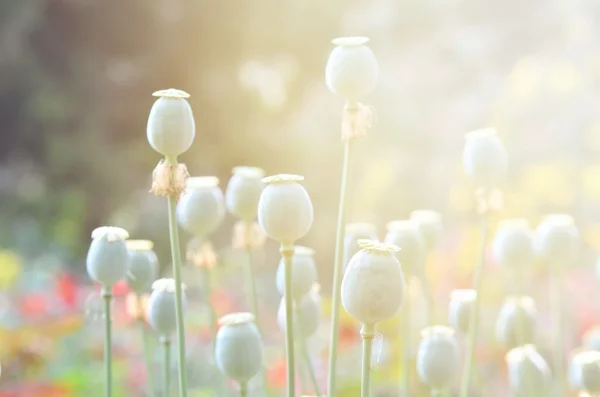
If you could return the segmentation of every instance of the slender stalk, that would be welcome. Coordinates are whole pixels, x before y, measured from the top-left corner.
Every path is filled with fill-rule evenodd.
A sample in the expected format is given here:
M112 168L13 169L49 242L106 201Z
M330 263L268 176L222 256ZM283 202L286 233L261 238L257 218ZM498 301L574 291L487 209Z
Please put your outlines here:
M318 383L314 369L312 365L309 353L307 348L306 339L302 333L300 332L299 338L298 338L300 350L302 356L305 363L305 366L308 371L313 387L315 396L322 396ZM297 309L296 310L296 315L300 315ZM301 327L297 328L301 331Z
M154 397L156 392L155 378L152 373L153 364L150 356L150 352L147 333L144 321L142 319L138 319L137 322L142 338L143 350L143 354L146 367L148 382L147 388L149 389L149 396ZM138 294L137 298L139 303L140 299Z
M104 357L105 367L105 397L112 397L112 332L111 321L112 323L111 313L112 287L103 286L102 291L102 295L104 299L105 335Z
M284 260L284 290L286 317L286 354L287 364L286 368L287 382L287 397L295 397L295 364L294 335L293 316L294 318L293 301L292 276L292 264L294 249L293 244L282 243L280 250Z
M553 353L553 358L557 384L559 391L558 395L567 395L565 376L565 358L564 354L565 350L565 323L563 297L562 282L564 279L561 264L553 264L550 275L551 291L551 300L555 314L555 327L556 329Z
M175 283L176 307L177 331L178 353L178 369L179 397L187 397L187 380L185 348L185 338L184 319L182 299L181 260L180 246L178 228L176 216L176 209L177 197L172 196L168 196L168 214L169 230L171 247L173 276ZM168 164L177 164L177 157L166 157L164 161Z
M403 346L404 360L401 376L403 382L401 395L408 396L410 391L411 370L410 372L411 364L411 346L410 342L411 338L411 299L410 294L406 294L406 297L404 305L404 316L400 316L401 326L401 331ZM407 278L407 289L410 290L411 279Z
M202 271L204 276L205 286L205 300L207 303L209 310L209 322L211 342L214 350L217 330L217 315L211 300L212 286L212 277L211 270L206 267L202 267Z
M240 393L240 397L246 397L247 395L247 383L243 382L245 383L240 383L239 387L240 387L239 391Z
M166 337L161 337L161 343L163 347L163 353L164 357L163 368L164 397L168 397L170 393L170 377L171 367L170 363L171 363L170 355L171 347L171 343L170 339Z
M435 306L434 302L433 295L427 274L427 254L422 265L419 270L419 276L423 293L425 300L426 308L426 312L425 325L432 325L435 321Z
M372 324L363 324L361 331L361 335L363 340L362 355L362 365L361 388L361 397L369 397L371 388L371 365L373 341L375 334L375 326Z
M346 194L348 182L349 167L352 149L352 140L347 140L344 145L344 150L341 181L340 198L339 202L337 228L336 233L336 244L334 264L332 295L332 311L329 358L328 387L328 397L335 397L336 393L336 377L337 373L336 369L339 333L339 323L341 300L341 290L345 227L346 223L346 205L347 199Z
M483 271L485 267L485 252L488 235L488 220L487 215L481 215L480 232L480 243L478 255L478 261L474 270L473 279L473 287L477 293L474 304L472 315L469 324L469 331L467 336L466 353L465 357L466 361L460 389L460 397L467 397L469 394L473 364L474 353L477 337L479 314L481 298L481 291Z
M310 387L307 375L308 370L305 366L298 364L297 367L297 374L299 378L300 386L300 390L302 395L309 395L310 393ZM296 346L297 351L295 352L298 354L302 357L303 357L302 353L300 350L299 346Z

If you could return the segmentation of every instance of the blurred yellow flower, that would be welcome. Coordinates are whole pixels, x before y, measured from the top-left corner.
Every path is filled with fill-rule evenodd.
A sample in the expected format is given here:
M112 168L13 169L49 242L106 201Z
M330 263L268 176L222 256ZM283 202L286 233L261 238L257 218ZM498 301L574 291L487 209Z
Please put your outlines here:
M22 269L22 258L17 254L13 252L9 251L0 251L0 289L7 289L14 283L21 273Z

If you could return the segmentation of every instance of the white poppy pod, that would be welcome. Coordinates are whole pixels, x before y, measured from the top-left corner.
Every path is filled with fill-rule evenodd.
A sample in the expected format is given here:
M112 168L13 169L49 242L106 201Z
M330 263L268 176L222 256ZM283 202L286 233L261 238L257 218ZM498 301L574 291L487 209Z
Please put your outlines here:
M292 261L292 287L294 299L300 299L310 292L313 286L317 281L317 272L316 263L314 259L314 250L310 248L302 246L295 246ZM280 294L284 295L285 271L285 265L283 257L279 264L276 274L276 286Z
M508 374L510 387L512 392L520 396L547 396L549 392L549 388L551 384L551 373L548 365L544 358L539 354L534 345L526 345L510 350L506 355L506 360L508 368Z
M463 154L463 164L466 172L475 182L479 186L491 187L495 186L506 177L508 165L508 159L506 151L495 130L490 128L473 131L467 134Z
M573 380L574 384L581 389L594 396L600 394L600 352L596 351L584 351L575 355L572 360Z
M385 238L385 242L398 246L401 250L395 254L402 266L403 270L415 274L419 268L423 263L425 256L425 244L417 223L410 220L398 220L387 223L387 229L388 231Z
M580 242L578 229L576 227L573 219L570 215L562 214L549 215L541 222L536 231L535 242L535 246L536 254L544 261L552 264L571 265L576 259Z
M422 381L431 388L441 390L451 387L458 374L460 366L460 357L458 345L452 328L438 325L425 328L422 332L422 336L417 355L417 372Z
M263 179L267 185L262 192L258 205L258 220L261 227L270 238L285 244L290 244L305 236L309 231L313 221L313 208L311 200L305 188L298 183L305 178L297 175L280 174Z
M344 274L341 287L341 295L342 305L349 314L364 324L373 325L393 316L402 305L406 288L401 266L393 254L400 249L390 244L381 243L368 240L360 240L359 244L362 249L352 257Z
M233 215L242 220L246 221L250 221L256 218L258 209L258 204L264 185L263 179L264 175L264 171L259 168L242 166L244 167L236 167L232 170L233 174L227 186L225 197L227 208Z
M165 156L177 156L187 151L193 142L195 135L195 122L191 107L187 100L190 95L183 91L174 89L156 91L153 96L158 97L151 109L148 120L147 129L147 138L152 148Z
M473 289L462 289L458 290L452 290L449 308L449 323L457 330L464 334L468 334L471 318L474 312L477 295L477 291Z
M366 222L353 222L346 224L345 230L344 245L343 268L345 269L348 263L354 254L359 251L358 241L362 239L373 240L378 240L376 225Z
M86 266L90 278L108 287L112 287L116 283L121 280L126 278L128 268L130 260L125 240L129 237L128 232L121 228L109 226L103 226L95 229L92 233L92 241L86 259Z
M296 311L293 317L295 334L307 339L314 334L318 329L321 321L321 315L320 298L318 293L310 293L294 303ZM286 325L286 321L285 298L281 298L277 316L279 328L285 333Z
M218 185L220 180L212 175L208 177L193 177L187 179L185 192L182 196L177 205L177 218L181 226L189 233L196 237L201 238L206 237L217 229L223 221L225 213L224 197L222 192Z
M511 219L504 220L499 223L493 243L492 249L494 257L501 265L513 268L522 268L532 264L535 258L535 254L533 240L533 234L529 227L528 222L523 219Z
M535 334L537 312L534 300L528 296L513 296L505 299L504 303L499 313L496 324L496 338L509 349L519 346L533 343Z
M417 224L423 240L427 252L432 251L438 244L442 231L442 221L441 214L435 211L427 209L422 209L413 211L410 216L410 219Z
M355 102L371 93L374 89L378 80L378 64L374 54L370 48L366 46L369 40L367 37L345 37L335 39L331 42L336 46L331 53L327 62L326 69L326 83L328 87L332 92L342 96L348 101Z

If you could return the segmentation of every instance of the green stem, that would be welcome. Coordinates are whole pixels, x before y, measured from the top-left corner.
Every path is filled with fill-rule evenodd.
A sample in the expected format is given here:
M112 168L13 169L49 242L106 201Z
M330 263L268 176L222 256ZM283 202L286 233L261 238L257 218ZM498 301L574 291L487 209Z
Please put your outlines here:
M243 382L245 383L240 383L240 390L239 388L240 397L246 397L247 395L247 383Z
M562 268L559 264L554 264L551 269L552 271L550 275L552 302L556 316L555 320L556 328L553 356L555 372L559 390L559 395L566 395L565 368L564 364L565 360L564 354L565 348L565 323L563 298L562 283L564 279L563 275Z
M408 396L410 391L411 370L410 372L411 364L411 346L410 342L411 338L411 301L410 294L406 294L406 297L404 305L404 317L400 316L401 326L401 330L403 346L404 360L401 376L403 383L401 395ZM410 289L410 277L407 281L407 289Z
M473 287L477 294L475 300L472 315L469 322L469 331L467 336L466 351L465 359L466 359L465 367L462 379L460 393L460 397L467 397L469 394L473 364L474 352L477 338L479 313L481 298L483 271L485 267L485 252L488 235L488 219L486 215L482 215L480 227L480 243L478 255L478 261L474 270L473 279Z
M171 364L170 353L170 339L166 337L161 337L161 343L163 346L163 352L164 356L163 369L164 397L168 397L170 393L170 375L171 369L170 362Z
M375 334L375 326L372 324L363 324L361 331L363 341L362 354L362 365L361 388L361 397L369 397L371 388L371 365L373 341Z
M261 335L264 335L262 329L259 318L259 312L258 297L253 267L252 248L248 241L250 236L246 235L245 240L246 264L245 268L246 278L246 290L251 307L252 312L255 318L255 323ZM266 370L263 364L261 371L261 375L264 389L266 394L269 395L268 384L266 374ZM252 222L246 222L246 234L251 230Z
M308 351L305 337L301 333L298 338L300 347L301 354L302 354L305 365L309 373L311 381L312 382L315 395L320 397L322 395L319 388L318 383L314 369L311 362L310 356ZM297 316L299 314L297 310L296 312Z
M341 294L342 271L344 248L344 240L346 220L346 205L347 199L346 194L348 182L349 167L351 155L352 144L352 140L347 140L344 145L344 150L341 181L340 197L338 211L338 215L336 235L336 247L335 251L332 294L332 310L329 358L328 387L328 397L335 397L336 393L336 377L337 373L336 368L338 347Z
M104 352L105 372L105 397L112 397L112 332L111 321L112 323L111 313L112 287L104 286L102 289L102 295L104 299L105 329L105 348Z
M154 397L156 389L155 379L152 373L153 364L150 355L150 351L149 347L148 338L144 321L141 319L137 320L140 331L142 338L143 350L143 354L146 367L148 382L147 388L149 389L149 396ZM138 294L137 298L139 303L140 298Z
M186 379L187 375L186 369L184 317L183 310L182 299L181 260L180 246L176 212L177 197L173 196L168 196L168 217L172 259L172 266L173 276L175 283L176 307L177 332L178 352L178 363L179 397L187 397L187 383ZM176 157L166 157L164 162L176 165L177 161Z
M434 302L433 295L427 274L427 255L424 260L422 265L419 270L419 276L425 300L426 306L426 315L425 324L428 326L435 322L435 307Z
M293 303L292 274L292 264L294 249L293 244L282 243L280 250L284 260L284 290L286 317L286 351L287 365L286 369L287 381L287 397L295 397L295 373L294 328L293 316L294 318Z

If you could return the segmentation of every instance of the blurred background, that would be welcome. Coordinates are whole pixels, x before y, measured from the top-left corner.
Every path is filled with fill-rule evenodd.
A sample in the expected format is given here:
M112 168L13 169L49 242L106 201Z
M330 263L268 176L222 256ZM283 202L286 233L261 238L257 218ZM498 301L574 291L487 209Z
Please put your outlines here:
M600 3L594 0L479 1L475 0L279 1L255 0L251 2L168 0L7 0L0 2L0 326L1 396L99 396L102 338L97 329L97 289L87 279L84 262L92 228L110 223L128 229L132 237L153 239L166 276L170 265L165 200L148 194L152 170L161 157L146 143L145 126L155 90L173 87L190 92L198 132L192 148L180 158L193 176L216 175L224 188L234 165L262 166L268 174L301 173L315 206L315 225L302 244L315 247L324 297L330 292L341 161L340 124L343 100L326 90L323 70L335 36L367 35L380 64L380 85L366 103L375 107L378 119L367 137L358 144L353 165L349 220L374 222L383 234L388 220L406 218L413 209L431 208L444 214L445 234L441 247L432 257L430 268L436 299L444 306L451 288L468 287L476 251L477 226L472 187L461 171L461 153L466 131L489 126L496 128L510 155L510 178L504 187L505 208L501 217L526 217L534 226L544 213L565 212L573 214L585 240L585 254L567 279L572 348L600 314L594 302L600 297L594 275L595 250L600 249L600 113ZM244 308L244 297L232 286L241 285L231 244L231 216L212 239L219 252L219 289L212 294L220 315ZM117 300L117 346L122 348L117 380L122 389L116 396L137 396L144 376L139 352L129 332L124 288ZM275 313L280 300L273 282L278 259L277 245L268 242L258 267L264 311ZM492 328L510 276L491 263L483 325ZM505 383L503 351L491 342L479 353L485 377ZM395 360L376 369L377 393L394 396ZM272 319L272 382L282 382L280 333ZM198 342L191 342L190 357L202 364L202 304L198 306ZM205 395L211 369L193 367L196 394ZM350 365L340 385L354 391L359 369ZM389 358L397 356L392 325L383 338ZM544 312L545 283L531 283L532 296L540 296L539 311ZM348 320L348 357L352 357L357 326ZM532 276L544 281L545 269L536 267Z

